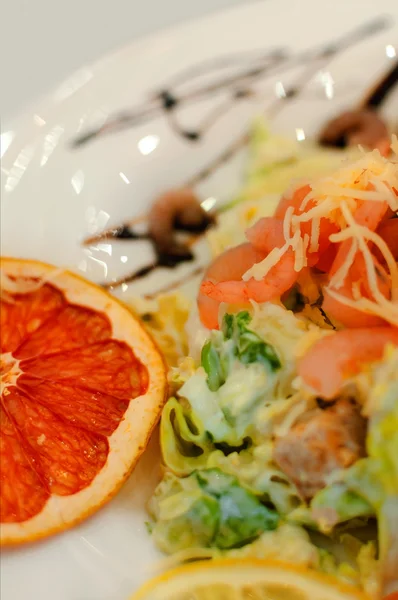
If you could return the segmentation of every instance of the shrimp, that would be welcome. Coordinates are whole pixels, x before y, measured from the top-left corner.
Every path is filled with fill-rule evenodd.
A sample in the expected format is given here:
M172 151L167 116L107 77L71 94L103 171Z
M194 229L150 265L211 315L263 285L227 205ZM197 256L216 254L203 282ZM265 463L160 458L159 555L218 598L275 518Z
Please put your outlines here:
M338 248L337 248L335 244L330 244L328 248L321 254L318 260L315 265L317 270L323 273L329 273L336 258Z
M322 308L329 318L346 327L354 328L371 327L383 326L386 322L381 318L347 306L333 298L325 288ZM353 284L357 284L362 296L368 298L372 297L366 272L365 260L360 250L358 249L342 286L338 288L339 294L353 300ZM373 231L378 227L388 209L387 203L381 202L365 201L360 203L355 213L355 221L360 225L364 226ZM330 281L344 263L351 249L352 241L348 239L339 245L337 253L329 272ZM391 294L391 282L380 262L373 256L379 290L388 299Z
M367 200L359 202L354 214L355 221L360 225L366 227L372 231L376 230L378 226L383 220L389 208L387 202L377 202L370 200ZM372 186L369 187L373 190Z
M373 110L365 108L360 109L343 113L328 123L321 134L320 139L321 144L328 146L334 146L341 147L347 145L354 146L360 144L370 149L378 149L382 155L387 156L390 152L391 141L387 126L379 115Z
M226 281L233 282L238 282L246 271L254 264L261 261L265 257L264 253L257 250L249 243L245 243L233 248L229 249L220 255L210 264L204 276L203 281L212 285L216 285ZM218 329L219 325L218 321L219 307L223 299L215 299L204 293L201 286L197 301L200 318L204 326L210 329ZM247 304L247 302L243 301L241 297L239 303Z
M286 242L283 231L283 220L275 217L264 217L246 231L246 236L248 240L255 248L268 254L273 248L281 248ZM318 246L318 250L312 253L307 250L307 262L308 266L315 266L331 245L330 235L338 231L338 227L326 218L322 218L320 222ZM300 227L302 237L306 234L311 235L311 222L303 222Z
M352 330L343 330L318 340L298 362L298 373L304 383L323 398L332 399L340 392L347 379L361 372L365 364L380 360L383 356L385 348L389 343L398 346L398 329L393 327L375 327Z
M294 211L295 214L300 214L300 207L302 203L305 198L313 189L309 185L305 185L295 190L291 197L282 197L277 207L274 215L276 218L283 219L285 215L286 211L289 207L293 206L295 210Z
M398 218L392 218L388 220L383 222L376 231L379 236L385 241L389 248L396 261L398 261ZM374 253L379 260L384 261L384 259L381 254L378 248L374 248Z
M275 217L265 217L260 219L251 227L246 232L246 238L256 249L267 254L275 248L281 248L285 243L283 228L283 220Z
M325 253L326 254L332 245L329 237L334 233L338 232L339 228L327 218L320 218L319 229L318 250L314 253L307 252L307 260L309 266L318 266L320 262L320 270L324 271L326 266L331 262L327 260L324 264L322 260ZM278 219L283 219L288 208L293 206L295 215L299 215L303 213L301 206L303 201L312 190L311 185L305 185L295 190L291 198L282 197L275 212L274 217ZM311 237L311 230L312 226L311 221L302 222L300 226L301 235L304 236L306 234ZM309 210L315 206L315 201L312 199L307 203L306 210Z
M349 328L357 328L382 326L386 324L384 320L378 316L372 315L348 306L338 301L329 294L327 289L324 289L324 297L322 308L329 318L342 325ZM371 299L373 296L371 291L366 273L365 259L361 253L357 252L344 283L337 290L339 294L353 300L353 285L356 284L358 289L363 297ZM389 277L382 266L376 258L372 256L376 274L378 287L380 291L386 298L390 298L391 294L391 282ZM333 267L331 273L335 273L335 267Z
M295 257L292 250L288 250L281 258L278 263L271 268L266 277L262 280L258 281L252 278L247 281L239 280L231 280L215 283L208 280L203 281L200 290L201 294L219 302L233 303L247 303L251 300L261 303L273 300L279 297L285 292L292 287L297 280L298 274L294 269Z
M334 324L350 328L367 328L380 327L387 324L382 318L359 310L346 305L336 299L330 295L327 289L323 289L323 294L324 298L322 304L322 309L327 316ZM346 282L342 287L337 290L339 294L352 300L352 283Z
M189 253L187 246L178 241L175 236L177 229L194 232L203 232L213 223L213 219L202 207L199 200L191 189L181 189L167 192L159 197L155 202L151 208L148 215L148 223L149 233L152 239L155 243L157 249L160 254L176 256L187 256Z

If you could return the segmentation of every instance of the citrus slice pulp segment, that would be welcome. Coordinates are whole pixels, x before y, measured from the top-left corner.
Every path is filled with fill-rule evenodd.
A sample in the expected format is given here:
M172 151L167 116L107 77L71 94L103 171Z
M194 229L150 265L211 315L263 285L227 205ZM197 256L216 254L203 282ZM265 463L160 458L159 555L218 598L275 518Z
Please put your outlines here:
M20 368L23 372L42 379L61 382L95 391L101 391L107 394L123 399L128 399L145 393L148 381L145 367L137 360L129 347L122 342L114 340L107 340L82 348L78 348L61 353L37 357L21 361Z
M30 462L35 465L35 469L49 491L54 494L63 495L74 494L88 485L94 478L105 463L108 455L108 443L106 438L80 429L62 420L42 405L34 403L25 396L15 387L9 387L7 396L3 394L2 401L6 411L14 423L20 436L26 443L30 457Z
M22 373L18 380L18 388L36 403L42 404L54 413L71 423L85 429L107 436L111 435L119 424L129 404L129 400L116 398L102 393L74 387L39 379Z
M156 424L167 393L167 381L164 361L153 341L129 310L103 290L71 273L34 261L0 258L2 281L10 282L1 298L2 352L0 359L1 390L0 403L2 410L0 438L2 452L0 498L1 510L0 544L14 544L35 540L66 529L93 513L114 495L130 473L143 451Z
M14 353L14 356L20 360L69 350L108 339L112 336L112 330L109 321L105 316L79 306L66 306L65 308L44 323L30 335Z
M14 295L11 302L1 301L1 352L12 352L18 347L28 334L32 333L45 322L60 311L65 304L65 300L62 293L49 284L45 284L33 292L24 295L20 294Z
M0 522L4 523L25 521L41 510L47 501L50 494L42 484L37 473L32 467L22 447L15 428L0 404L0 462L1 484Z
M221 559L200 562L180 567L155 578L146 584L133 596L131 600L268 600L370 600L353 586L342 584L336 579L305 569L276 561L253 559Z

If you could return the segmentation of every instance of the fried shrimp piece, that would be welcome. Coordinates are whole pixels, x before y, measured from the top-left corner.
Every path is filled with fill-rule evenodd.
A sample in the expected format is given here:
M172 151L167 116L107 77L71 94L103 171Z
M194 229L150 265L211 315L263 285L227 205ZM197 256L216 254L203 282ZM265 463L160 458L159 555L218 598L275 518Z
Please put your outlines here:
M176 239L176 230L182 230L197 233L205 231L213 221L213 217L206 212L202 207L199 200L195 194L191 189L175 189L167 192L160 196L150 209L148 216L148 220L149 234L156 246L158 254L168 256L179 257L183 260L189 258L191 251L187 246Z
M365 455L366 420L362 417L356 404L348 399L341 399L324 410L317 408L306 415L283 437L276 441L274 453L274 460L284 473L294 482L303 498L309 500L320 490L326 486L328 476L336 469L346 468Z
M203 324L210 329L218 329L218 316L220 304L223 300L223 297L211 298L208 293L204 293L209 285L216 287L223 282L240 283L242 276L253 264L260 261L264 258L265 254L257 250L250 243L246 243L227 250L223 253L216 257L214 261L210 264L204 276L202 285L204 289L201 287L197 300L200 317ZM242 299L239 295L238 303L248 304L248 299Z
M382 155L388 156L391 142L387 127L383 120L374 110L366 109L360 109L358 110L348 111L331 120L322 131L320 137L321 145L342 147L356 145L360 144L368 149L378 149Z
M279 297L294 285L297 280L298 274L294 268L295 259L293 251L289 250L281 257L279 262L271 269L266 277L259 281L252 278L247 281L223 281L216 283L209 281L203 281L200 289L200 293L220 303L223 302L231 304L248 303L252 300L261 303L269 301Z

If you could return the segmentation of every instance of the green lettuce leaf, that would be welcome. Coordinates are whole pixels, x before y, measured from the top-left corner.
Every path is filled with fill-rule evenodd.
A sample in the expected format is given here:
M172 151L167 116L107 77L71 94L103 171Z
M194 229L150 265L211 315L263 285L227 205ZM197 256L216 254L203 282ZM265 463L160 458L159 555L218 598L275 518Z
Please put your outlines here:
M163 459L166 465L176 474L183 476L188 475L195 470L206 467L208 460L209 454L214 450L214 446L206 432L202 423L191 409L183 406L176 398L171 398L166 404L163 410L160 429L160 440Z
M209 390L208 379L204 370L200 369L185 383L179 391L179 395L189 406L196 419L212 441L216 443L224 443L232 447L240 447L246 438L252 436L256 426L256 412L266 397L268 392L274 385L275 381L272 374L259 363L255 363L245 366L239 362L228 376L224 384L216 391Z
M257 538L265 531L275 529L278 524L278 516L276 512L265 506L249 491L239 485L237 479L216 469L210 469L192 473L189 477L180 479L169 473L159 486L151 500L149 508L154 522L152 534L156 544L166 553L174 553L189 548L205 547L224 549L241 547Z
M246 311L242 311L235 315L227 314L223 317L222 332L212 332L211 337L203 346L201 354L201 364L207 375L207 383L210 391L217 391L225 382L238 361L245 365L259 363L269 370L275 371L281 368L281 362L274 348L248 327L253 317Z
M347 485L343 483L335 483L323 489L316 494L312 500L311 505L311 514L321 531L328 533L338 524L360 517L372 517L375 513L374 509L368 501L357 493L347 488Z

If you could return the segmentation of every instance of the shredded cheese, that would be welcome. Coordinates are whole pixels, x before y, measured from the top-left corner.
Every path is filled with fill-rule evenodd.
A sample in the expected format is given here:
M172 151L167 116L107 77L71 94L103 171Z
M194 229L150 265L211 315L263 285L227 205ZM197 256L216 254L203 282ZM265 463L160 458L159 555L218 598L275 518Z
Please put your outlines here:
M291 240L291 244L295 254L294 270L299 273L304 266L304 256L303 239L301 238L301 234L298 229Z
M307 266L308 262L307 260L307 256L310 240L310 236L306 233L305 232L303 239L303 248L304 262L304 266Z
M263 261L255 264L244 274L242 278L245 282L252 278L260 282L268 272L279 262L290 246L290 242L285 244L282 248L274 248L267 256Z
M314 217L311 223L311 240L309 248L309 253L314 253L318 251L319 247L320 224L320 218L318 217Z
M395 302L398 301L398 266L387 244L379 235L365 227L355 224L355 231L361 235L366 239L376 245L380 251L387 265L391 279L392 295L391 299ZM348 239L353 238L352 227L348 227L344 230L330 236L330 241L337 243ZM331 283L330 283L330 287L337 287Z
M295 224L298 224L310 221L315 218L319 218L319 219L323 216L328 216L330 211L333 210L334 206L333 200L330 198L325 198L323 202L312 208L310 210L299 215L294 215L291 221Z
M299 212L303 212L306 208L309 202L311 201L312 197L312 191L311 191L307 193L307 194L300 205Z
M286 243L291 238L292 224L292 220L294 208L293 207L289 207L286 211L285 216L283 222L283 232Z
M330 283L327 289L329 294L333 291L333 287L336 287L336 283L342 285L356 254L353 250L356 247L360 250L364 258L366 271L366 275L373 300L361 297L360 287L353 285L352 290L352 301L341 295L340 301L348 306L382 317L387 321L393 324L398 323L398 305L395 301L395 298L387 299L382 293L379 288L375 262L367 242L369 238L369 235L375 239L379 238L383 247L383 240L376 234L365 227L358 224L355 220L346 203L343 201L341 205L342 212L347 224L347 228L338 234L334 234L331 238L346 239L352 238L353 243L350 249L349 256L342 267ZM387 266L389 266L393 289L398 277L398 267L386 243L383 249L387 254L386 258ZM345 298L344 302L341 298ZM350 304L346 301L349 300Z
M338 270L333 276L330 281L330 287L337 289L341 288L348 274L351 267L356 254L358 250L358 245L357 240L353 238L351 246L348 252L345 260L341 266Z
M290 248L294 255L294 270L299 273L307 264L308 253L316 253L319 249L322 219L326 218L338 225L340 232L330 235L329 241L336 244L351 239L351 245L342 265L333 276L326 289L331 296L343 304L370 314L378 315L392 324L398 324L398 266L388 246L379 235L355 221L354 213L360 201L385 202L393 212L398 212L398 164L396 157L390 160L382 156L378 150L363 154L354 164L344 164L334 175L311 183L311 190L302 201L298 214L294 214L294 207L289 207L285 214L283 225L284 246L273 249L264 260L252 266L243 276L244 282L252 277L258 281L264 279ZM367 280L371 298L362 298L360 285L354 283L351 299L337 292L345 283L358 252L363 255L365 266L365 276ZM379 287L379 266L372 254L369 243L373 244L380 250L388 269L384 276L391 279L391 298L385 298ZM301 224L311 222L311 235L301 233ZM398 155L398 140L394 135L391 146L394 152Z

